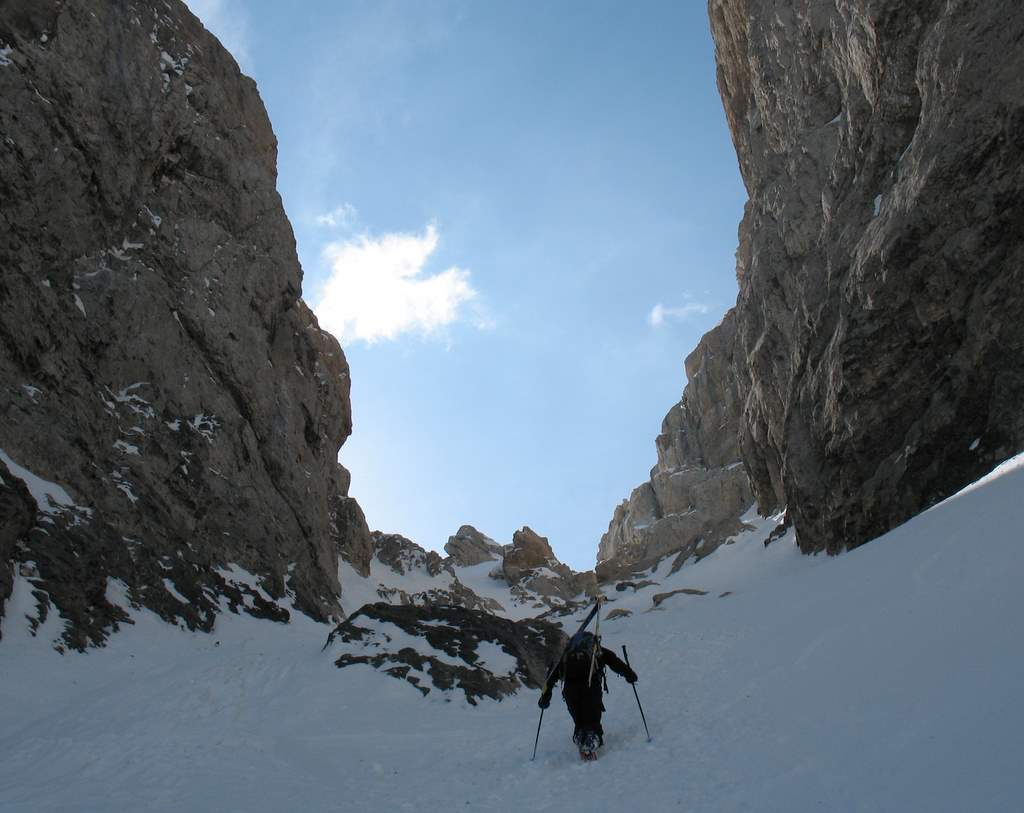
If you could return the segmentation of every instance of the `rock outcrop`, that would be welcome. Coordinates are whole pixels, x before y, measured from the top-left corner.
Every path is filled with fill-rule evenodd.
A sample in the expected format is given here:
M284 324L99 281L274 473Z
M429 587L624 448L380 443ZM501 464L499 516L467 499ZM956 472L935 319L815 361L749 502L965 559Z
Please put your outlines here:
M511 587L514 595L532 593L544 600L557 599L564 603L578 596L584 590L572 570L557 559L546 537L542 537L527 526L514 533L512 544L505 552L499 573Z
M7 467L4 461L0 460L0 605L7 601L12 592L15 573L14 569L20 540L24 540L36 523L37 506L23 482L13 475Z
M556 565L558 561L546 537L542 537L527 526L514 532L512 544L505 554L502 564L502 573L510 583L515 583L527 572L540 568Z
M685 362L688 381L681 401L669 411L656 442L658 460L649 481L634 489L629 499L618 506L598 549L597 579L603 583L646 571L667 555L674 555L679 565L691 556L705 556L743 527L739 519L754 501L738 450L740 407L733 370L734 311L730 311L717 327L707 333Z
M742 0L709 0L718 67L718 83L749 198L740 228L734 362L739 398L742 455L762 513L787 506L802 550L835 552L868 541L968 483L1024 447L1024 140L1024 15L1017 0L910 0L903 2L795 0L771 4Z
M435 687L443 691L462 690L468 702L475 705L479 698L502 699L523 687L540 688L545 680L548 662L564 647L567 637L558 626L541 620L512 621L484 612L461 608L396 606L381 603L365 606L332 631L325 646L340 669L355 664L368 664L393 677L409 682L426 695Z
M397 574L402 575L419 570L431 577L436 576L444 569L444 561L435 551L427 551L412 541L398 534L391 534L375 531L371 533L376 558L389 567Z
M357 575L366 579L369 584L363 586L361 601L365 601L366 587L370 587L374 593L370 603L381 601L400 606L449 606L489 612L502 612L505 608L495 599L479 595L459 579L456 566L450 558L442 559L438 553L426 550L412 541L398 534L389 534L375 531L370 534L372 546L372 556L364 574L357 570ZM347 594L342 596L349 612L359 611L360 606L349 606Z
M499 560L503 557L503 546L497 543L470 525L462 525L456 534L450 537L444 547L444 551L448 554L454 564L461 566L472 566L487 561Z
M587 603L597 587L593 572L577 573L557 560L547 540L526 527L517 531L511 544L501 546L470 526L463 526L448 547L449 556L443 558L400 535L370 532L371 554L365 570L346 571L342 600L345 611L354 614L365 605L383 601L396 606L431 607L456 607L514 617L528 614L540 618L571 613ZM498 558L482 558L492 552L500 554Z
M36 593L68 622L63 643L76 647L98 642L127 615L107 595L118 584L128 600L197 629L210 629L223 597L240 610L281 618L293 607L321 620L339 616L338 551L366 563L368 539L362 514L347 496L348 475L336 462L339 447L351 430L348 367L336 340L322 331L304 301L293 235L276 190L276 140L252 80L241 75L234 61L180 1L7 0L0 15L0 268L0 447L10 462L1 472L5 511L0 534L0 594L9 589L12 562L22 562ZM24 483L38 477L59 499L31 507L31 528L24 529L24 493L11 491L12 464Z

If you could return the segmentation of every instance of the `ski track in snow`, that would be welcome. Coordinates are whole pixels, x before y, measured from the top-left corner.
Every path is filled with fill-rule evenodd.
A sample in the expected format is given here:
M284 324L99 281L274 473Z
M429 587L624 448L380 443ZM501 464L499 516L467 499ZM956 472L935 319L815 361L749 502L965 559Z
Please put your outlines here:
M627 643L654 741L648 745L629 685L610 673L605 748L597 763L580 763L570 740L570 718L557 695L544 717L536 761L529 762L538 716L536 691L471 708L459 692L422 697L414 687L360 665L337 670L329 653L319 652L329 630L295 613L289 626L224 614L211 635L183 632L144 610L103 649L61 656L48 647L62 624L53 612L36 639L29 636L23 616L35 606L26 581L18 576L0 641L0 810L7 811L508 811L1018 811L1024 798L1024 656L1016 626L1024 613L1024 551L1016 518L1024 485L1024 455L976 485L868 545L836 558L800 556L790 534L765 549L755 532L668 577L666 566L652 576L660 585L609 595L635 615L601 623L605 646L618 651ZM653 594L685 587L708 590L708 596L675 595L649 613Z

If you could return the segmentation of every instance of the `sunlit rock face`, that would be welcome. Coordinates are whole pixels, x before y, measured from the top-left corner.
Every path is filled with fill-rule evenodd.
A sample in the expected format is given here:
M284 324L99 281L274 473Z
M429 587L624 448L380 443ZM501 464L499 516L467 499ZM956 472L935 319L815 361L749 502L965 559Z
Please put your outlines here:
M503 555L503 546L470 525L462 525L455 535L450 536L444 547L445 551L456 565L465 566L477 565L483 562L501 559Z
M645 571L665 557L673 554L681 565L689 556L702 557L743 528L740 518L753 501L747 477L740 460L738 421L740 410L732 367L732 346L735 334L734 314L731 310L717 327L707 333L685 362L688 383L682 398L667 414L656 442L658 458L649 481L635 488L629 499L618 506L598 549L597 577L602 583Z
M0 528L0 593L16 570L28 574L41 612L59 612L68 623L63 645L98 643L125 615L111 599L111 592L192 628L209 629L222 606L282 620L296 608L320 620L339 616L338 551L364 569L373 548L360 511L347 496L348 476L335 459L351 428L348 367L336 340L322 331L300 296L302 274L291 229L276 189L276 140L254 84L181 2L8 0L0 11L0 188L2 195L0 310L0 447L6 456L2 499L24 510L25 494L8 489L11 477L31 486L30 529L6 515Z
M585 588L584 580L578 579L576 573L557 559L546 537L541 536L528 527L524 527L513 534L512 544L505 551L500 570L500 574L511 588L514 596L519 595L524 599L532 595L537 596L544 603L557 605L576 598Z
M740 448L758 502L764 513L787 505L802 549L834 551L866 542L964 485L1024 446L1024 141L1019 137L1024 118L1024 15L1016 0L899 2L792 0L780 3L710 0L709 7L721 94L749 197L739 234L734 368L741 406Z

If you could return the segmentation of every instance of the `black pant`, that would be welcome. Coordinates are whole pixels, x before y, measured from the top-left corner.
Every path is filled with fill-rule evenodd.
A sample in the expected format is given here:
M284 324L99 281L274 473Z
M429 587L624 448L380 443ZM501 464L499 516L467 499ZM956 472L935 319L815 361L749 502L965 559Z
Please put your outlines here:
M604 709L599 678L595 677L589 686L585 683L578 684L568 683L563 687L563 696L575 725L573 738L575 742L584 733L591 731L598 735L599 740L603 745L603 728L601 724L601 717Z

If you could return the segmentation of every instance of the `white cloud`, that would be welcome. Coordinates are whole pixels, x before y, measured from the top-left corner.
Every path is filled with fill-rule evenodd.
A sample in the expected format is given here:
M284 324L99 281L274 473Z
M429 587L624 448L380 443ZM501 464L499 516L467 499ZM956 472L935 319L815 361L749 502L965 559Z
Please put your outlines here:
M493 325L477 306L467 315L465 306L477 305L478 293L470 283L470 272L454 266L433 275L424 275L424 267L439 243L436 227L429 225L423 234L392 233L376 237L361 235L353 239L327 244L322 255L332 270L315 311L322 328L332 333L343 343L358 341L373 343L382 339L394 339L406 332L426 336L441 335L443 328L465 318L481 330Z
M249 42L249 18L244 2L240 0L185 0L187 6L202 22L207 29L219 39L221 43L232 55L244 73L251 74L253 70L253 64L250 53Z
M649 324L653 327L658 327L664 324L667 319L680 320L685 320L693 316L709 313L713 308L708 304L696 302L689 302L683 305L674 307L667 307L661 303L656 304L652 309L648 317Z
M343 203L330 212L316 216L314 219L317 225L333 228L350 228L356 221L358 217L358 210L351 204L347 203Z

